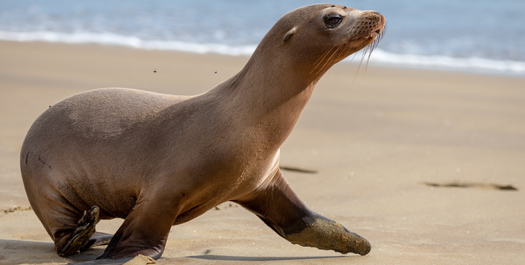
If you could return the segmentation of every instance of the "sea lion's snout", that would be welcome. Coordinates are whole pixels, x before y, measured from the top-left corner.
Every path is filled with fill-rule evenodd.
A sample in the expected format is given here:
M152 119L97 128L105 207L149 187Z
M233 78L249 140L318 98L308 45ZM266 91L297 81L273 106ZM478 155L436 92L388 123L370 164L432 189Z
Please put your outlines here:
M376 11L362 11L361 15L359 19L354 27L355 28L354 35L355 33L354 39L363 39L367 40L371 39L374 40L381 36L383 32L385 25L385 17L380 13Z

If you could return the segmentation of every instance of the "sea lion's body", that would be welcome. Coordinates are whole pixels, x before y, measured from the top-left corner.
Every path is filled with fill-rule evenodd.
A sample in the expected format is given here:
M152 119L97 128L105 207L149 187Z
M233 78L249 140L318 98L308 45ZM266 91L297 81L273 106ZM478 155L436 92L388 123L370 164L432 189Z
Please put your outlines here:
M248 63L240 73L206 93L191 97L175 96L122 88L112 88L89 91L68 98L52 106L37 119L29 131L21 151L21 170L28 197L37 215L54 241L59 255L72 255L95 241L89 240L99 219L124 218L124 223L113 237L102 258L130 257L140 254L158 258L162 253L171 226L186 222L225 201L235 201L256 214L281 236L296 244L334 250L344 253L352 252L364 255L371 249L367 241L336 223L312 212L297 198L282 176L278 166L279 148L294 127L318 80L331 65L374 41L384 27L384 18L376 12L366 13L339 6L315 5L296 10L283 17L265 37ZM326 20L338 13L349 15L347 20L373 19L376 23L360 39L336 40L345 34L356 35L354 31L329 35L326 44L303 44L300 39L308 40L311 34L319 35L320 30L309 24L320 19L331 30L346 21ZM343 46L345 50L330 52L336 45Z
M259 168L243 167L231 162L246 159L241 153L253 153L249 146L243 146L242 132L235 136L234 119L225 117L235 113L221 113L220 105L200 97L183 99L173 96L122 88L109 88L85 92L69 98L51 107L34 123L38 130L31 130L26 139L26 143L39 142L29 148L24 148L25 163L40 162L39 171L53 174L48 183L59 191L50 193L46 197L64 196L68 204L59 206L75 211L94 205L100 206L100 218L125 218L142 196L153 196L165 188L185 194L180 200L192 201L181 205L180 213L187 213L183 219L191 216L189 210L197 206L205 211L219 203L232 198L231 194L236 188L236 179L241 173L259 176ZM38 184L31 196L43 195L44 191ZM181 178L174 188L165 184ZM174 223L182 223L180 215ZM216 174L205 174L212 169ZM180 128L193 128L196 130L184 130ZM210 115L218 116L214 119L209 119ZM199 192L191 192L198 186ZM198 141L202 148L195 146ZM206 127L198 126L206 122ZM260 164L270 164L264 161Z

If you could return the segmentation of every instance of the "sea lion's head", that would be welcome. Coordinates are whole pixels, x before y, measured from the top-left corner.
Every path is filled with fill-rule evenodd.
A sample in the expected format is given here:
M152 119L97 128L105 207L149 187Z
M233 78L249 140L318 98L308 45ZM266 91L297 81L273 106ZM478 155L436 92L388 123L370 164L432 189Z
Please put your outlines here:
M283 62L290 62L286 66L311 74L324 74L331 66L350 55L368 46L373 50L383 35L383 30L385 26L385 17L376 11L362 11L340 5L318 4L304 7L294 10L284 15L272 28L261 42L256 52L261 54L265 60L269 58Z

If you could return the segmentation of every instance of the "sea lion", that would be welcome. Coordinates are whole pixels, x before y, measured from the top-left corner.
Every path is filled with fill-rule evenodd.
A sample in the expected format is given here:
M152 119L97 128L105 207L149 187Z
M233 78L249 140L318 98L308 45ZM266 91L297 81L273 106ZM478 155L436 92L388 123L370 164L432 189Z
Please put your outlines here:
M304 205L291 189L279 170L279 149L294 127L317 82L331 66L351 54L379 41L386 19L375 11L361 11L338 5L319 4L303 7L287 13L267 33L243 69L236 75L203 94L195 96L176 96L122 88L105 88L81 93L65 99L46 110L34 123L28 132L21 150L21 171L28 198L36 214L53 240L58 255L69 256L96 243L111 239L101 258L116 259L143 255L158 259L162 255L171 226L189 221L224 201L233 201L254 213L282 237L295 244L346 253L366 254L372 249L368 241L337 223L313 212ZM124 218L123 224L113 236L94 232L99 219Z

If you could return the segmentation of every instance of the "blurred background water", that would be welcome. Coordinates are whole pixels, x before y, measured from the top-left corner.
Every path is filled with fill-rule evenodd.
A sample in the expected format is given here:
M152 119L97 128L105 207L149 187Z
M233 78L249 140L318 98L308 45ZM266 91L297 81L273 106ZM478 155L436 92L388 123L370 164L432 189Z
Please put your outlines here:
M94 43L106 45L121 45L144 49L174 50L203 53L210 52L235 55L249 55L273 24L285 13L299 7L318 2L306 0L266 0L262 1L234 0L203 0L189 1L167 0L148 1L144 0L48 0L44 1L28 0L1 0L0 5L0 39L19 41L43 41L73 43ZM382 42L372 55L371 62L392 65L525 75L525 20L521 18L525 12L525 0L501 0L497 1L479 0L422 0L418 1L400 0L357 0L332 2L363 10L377 10L387 18L387 31Z

